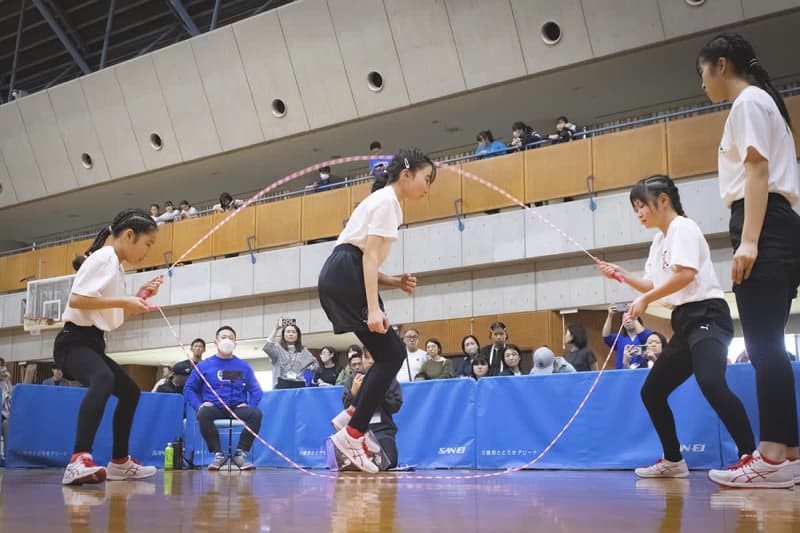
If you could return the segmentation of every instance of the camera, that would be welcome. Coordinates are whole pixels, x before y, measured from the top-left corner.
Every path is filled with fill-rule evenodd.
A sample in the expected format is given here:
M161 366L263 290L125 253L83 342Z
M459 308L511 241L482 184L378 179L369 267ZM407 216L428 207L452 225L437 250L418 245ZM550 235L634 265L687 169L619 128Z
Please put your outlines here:
M281 319L281 326L285 328L285 327L290 326L295 326L296 328L296 319L292 318L285 318Z

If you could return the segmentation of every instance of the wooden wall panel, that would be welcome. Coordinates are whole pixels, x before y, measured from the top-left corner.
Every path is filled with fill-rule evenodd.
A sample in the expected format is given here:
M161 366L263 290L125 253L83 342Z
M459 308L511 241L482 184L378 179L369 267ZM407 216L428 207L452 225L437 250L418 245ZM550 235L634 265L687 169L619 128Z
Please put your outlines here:
M437 169L437 178L430 188L428 195L423 200L404 201L404 223L412 223L452 217L456 215L456 209L455 202L462 198L462 178L457 171L461 165L455 165L451 167L445 167ZM463 210L463 205L458 206ZM492 193L489 189L485 191Z
M530 203L544 200L578 195L587 193L587 177L593 174L592 149L592 139L585 139L572 142L528 150L524 152L525 184L525 202Z
M211 230L212 226L213 216L202 216L195 218L182 221L176 224L173 230L173 254L172 261L175 261L204 235ZM212 239L208 238L186 257L181 261L191 261L199 259L208 258L212 256Z
M518 199L522 200L524 196L524 153L517 153L510 155L494 157L462 164L463 169L499 187ZM462 180L462 190L464 202L464 213L470 213L491 210L514 205L509 199L486 186L474 180L464 176Z
M301 197L296 197L278 201L262 204L255 207L255 223L256 245L258 249L297 243L301 241Z
M666 124L669 175L673 178L680 178L717 172L718 160L719 145L728 111L722 111L669 122Z
M247 251L248 247L247 242L249 237L254 237L256 233L256 228L255 221L256 213L253 208L247 207L240 212L233 218L215 232L212 236L212 252L214 256L219 256ZM225 219L231 213L217 213L211 216L214 218L212 223L214 227Z
M638 180L656 174L665 174L667 170L666 137L666 124L661 123L598 136L593 138L592 152L597 190L623 189L631 186Z
M337 236L344 227L344 222L350 215L349 207L350 203L349 191L346 187L329 191L307 194L302 197L302 210L301 239L305 241Z

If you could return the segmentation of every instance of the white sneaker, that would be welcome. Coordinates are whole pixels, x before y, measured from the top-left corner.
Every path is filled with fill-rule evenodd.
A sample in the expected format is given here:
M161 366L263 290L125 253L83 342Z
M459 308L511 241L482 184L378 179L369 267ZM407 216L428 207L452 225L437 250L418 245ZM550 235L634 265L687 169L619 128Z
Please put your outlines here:
M363 436L357 439L350 436L345 427L340 430L330 438L340 457L345 464L339 466L354 466L360 470L369 473L378 473L379 469L370 458L370 453L367 446L367 439Z
M678 462L672 462L665 459L659 459L655 464L648 466L635 469L635 474L642 478L684 478L689 476L689 471L684 459Z
M355 409L351 406L337 414L331 421L333 427L337 432L341 430L348 425L351 419Z
M724 470L710 470L708 474L711 480L723 486L735 488L794 488L794 471L796 467L789 461L785 461L779 465L774 465L766 462L757 450L751 455L744 455L738 463Z
M788 459L790 471L792 472L793 477L795 485L800 485L800 459L796 458L792 459Z
M157 471L156 467L142 465L134 459L129 456L127 462L122 464L118 464L111 462L108 463L107 472L107 479L111 481L115 481L131 479L140 479L153 476Z
M83 453L74 456L72 461L68 464L64 473L62 480L62 485L80 485L86 483L100 483L106 480L107 475L106 469L94 463L91 454L87 453Z

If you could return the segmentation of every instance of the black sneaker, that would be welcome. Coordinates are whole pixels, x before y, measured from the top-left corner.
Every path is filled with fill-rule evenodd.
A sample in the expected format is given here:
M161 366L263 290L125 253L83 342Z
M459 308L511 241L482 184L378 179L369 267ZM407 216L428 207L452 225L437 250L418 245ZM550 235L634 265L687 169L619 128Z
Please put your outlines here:
M247 459L245 452L237 449L236 453L232 457L231 459L234 465L235 465L242 471L255 470L256 467L249 461Z
M218 471L226 464L227 460L226 456L221 452L216 452L214 456L214 461L208 465L208 471Z

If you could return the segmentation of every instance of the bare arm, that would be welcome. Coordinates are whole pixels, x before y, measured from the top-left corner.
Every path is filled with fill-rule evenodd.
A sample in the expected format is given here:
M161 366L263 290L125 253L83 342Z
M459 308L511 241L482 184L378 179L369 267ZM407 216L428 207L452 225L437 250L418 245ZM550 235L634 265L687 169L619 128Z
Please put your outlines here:
M71 293L69 299L69 306L75 309L93 310L119 308L123 309L126 317L142 313L151 310L150 306L143 299L133 296L117 298L101 297L92 297Z
M760 153L751 147L748 151L744 164L745 170L745 183L744 222L740 245L734 256L732 266L732 279L735 284L739 284L744 280L748 279L757 257L759 239L767 209L768 193L769 163Z
M650 304L664 297L674 293L682 289L694 280L697 272L693 269L676 265L671 268L670 276L663 284L648 291L634 301L629 308L628 315L633 321L642 315Z
M362 262L367 305L368 309L368 327L370 331L381 333L385 333L389 326L388 319L380 308L378 294L379 270L379 258L387 255L392 241L383 237L372 235L368 235L364 251Z
M613 317L614 312L611 307L609 307L606 319L602 327L601 336L606 337L611 334L611 328Z
M604 276L610 279L618 279L620 278L626 283L638 291L644 293L653 289L653 282L641 276L629 273L621 267L615 264L602 261L600 263L600 269Z

